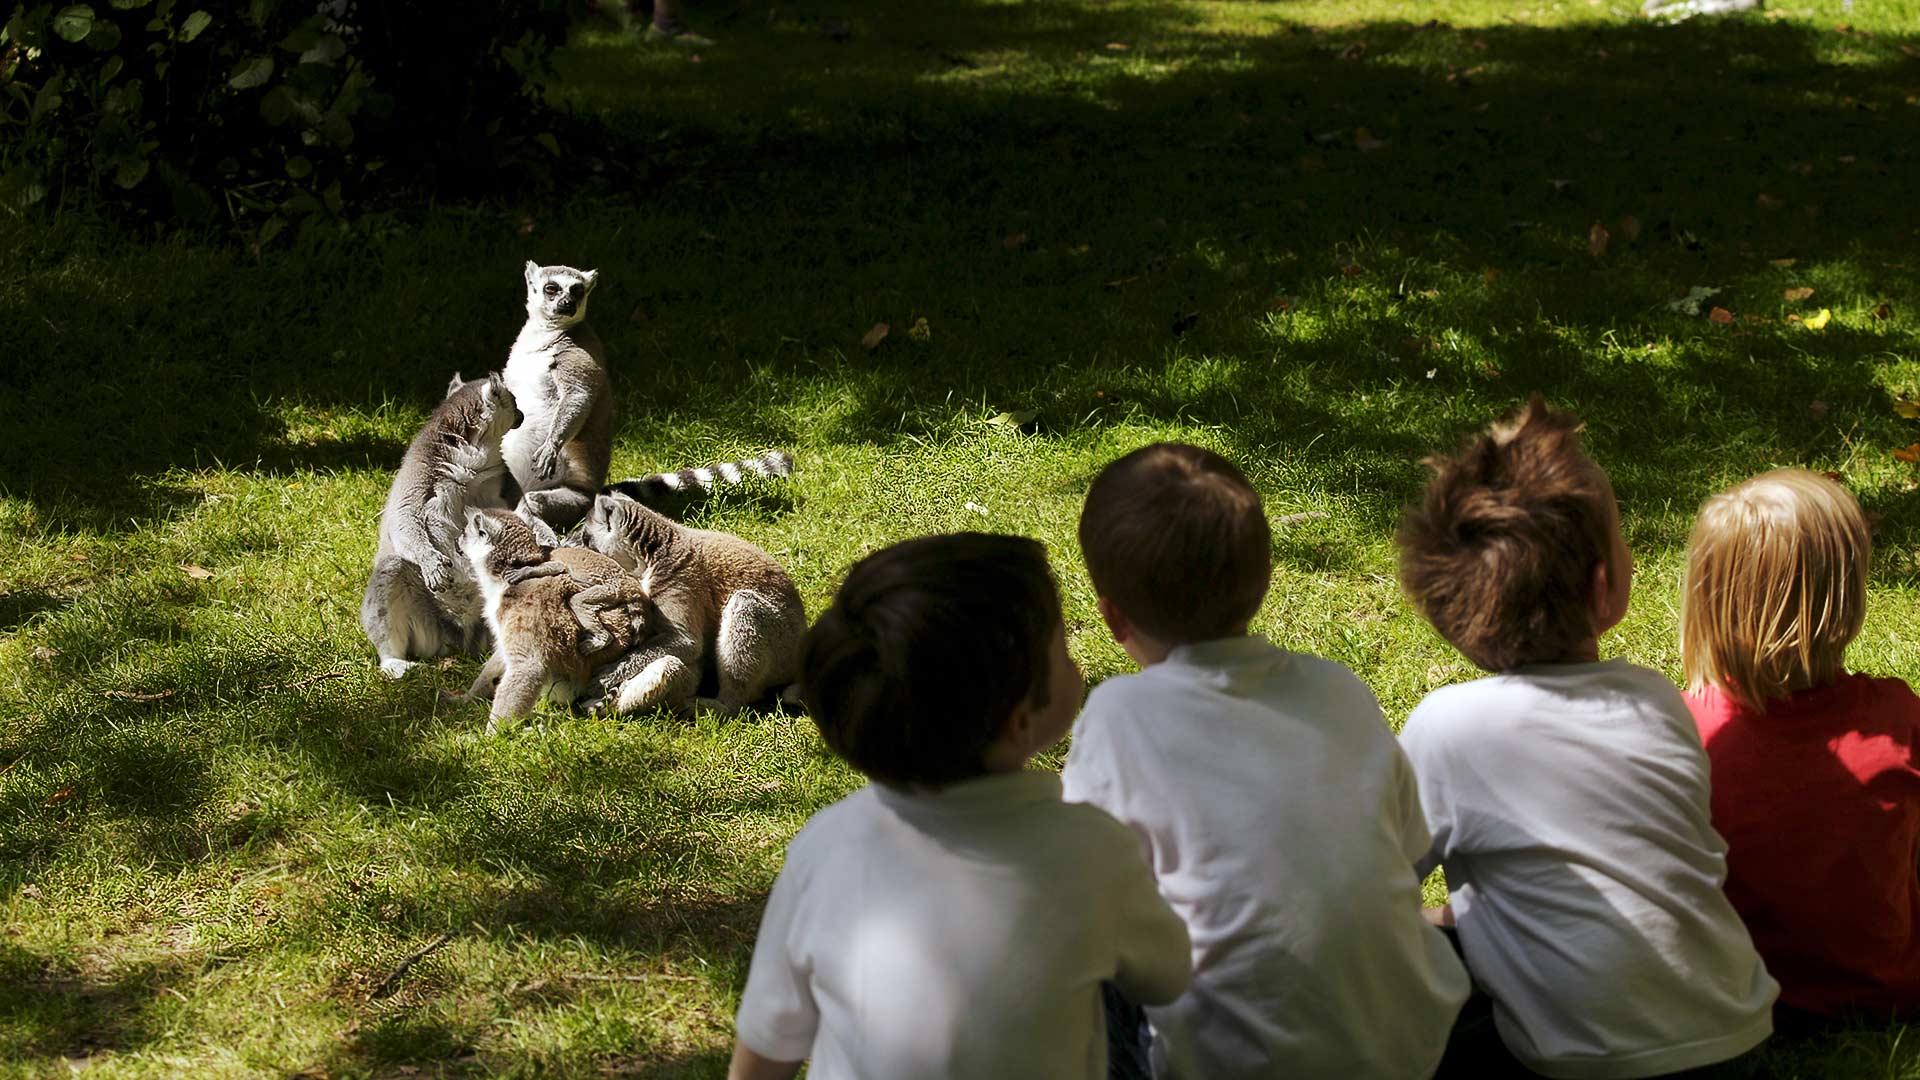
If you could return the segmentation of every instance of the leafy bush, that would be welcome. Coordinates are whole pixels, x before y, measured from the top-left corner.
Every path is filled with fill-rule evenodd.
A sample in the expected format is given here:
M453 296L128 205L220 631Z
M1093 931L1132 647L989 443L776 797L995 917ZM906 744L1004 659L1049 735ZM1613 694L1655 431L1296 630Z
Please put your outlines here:
M260 243L295 221L336 216L375 191L429 185L441 193L483 190L510 178L538 175L560 148L536 93L552 49L565 33L574 0L478 0L462 4L365 0L218 0L91 0L79 4L16 0L0 34L0 201L17 210L91 195L148 217L207 223L224 219L251 230Z

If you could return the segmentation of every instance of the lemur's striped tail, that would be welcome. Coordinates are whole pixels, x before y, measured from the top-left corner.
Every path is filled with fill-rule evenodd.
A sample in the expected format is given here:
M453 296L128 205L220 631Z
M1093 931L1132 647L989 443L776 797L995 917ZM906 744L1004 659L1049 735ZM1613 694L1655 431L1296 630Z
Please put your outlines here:
M607 490L645 503L670 496L712 492L719 484L737 484L751 476L764 477L788 476L793 472L794 462L792 455L785 450L773 450L753 458L667 472L619 481L610 485Z

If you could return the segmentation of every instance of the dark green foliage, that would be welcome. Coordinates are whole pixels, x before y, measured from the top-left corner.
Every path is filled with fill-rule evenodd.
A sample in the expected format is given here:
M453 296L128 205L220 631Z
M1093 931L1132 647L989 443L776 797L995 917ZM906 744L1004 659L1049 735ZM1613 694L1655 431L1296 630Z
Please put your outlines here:
M289 0L91 0L85 3L15 2L0 34L0 202L15 210L51 203L98 200L144 217L240 225L264 243L290 223L337 216L377 191L429 185L442 194L487 189L539 173L558 146L535 99L552 47L565 35L570 0L498 1L467 4Z

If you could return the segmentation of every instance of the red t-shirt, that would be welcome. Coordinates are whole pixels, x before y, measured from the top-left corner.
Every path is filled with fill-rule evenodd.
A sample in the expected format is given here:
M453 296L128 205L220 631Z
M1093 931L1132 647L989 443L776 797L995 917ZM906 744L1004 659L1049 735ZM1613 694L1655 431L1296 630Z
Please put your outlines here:
M1729 846L1726 894L1746 923L1770 973L1781 983L1780 1003L1825 1015L1844 1009L1920 1011L1920 877L1916 877L1916 843L1920 841L1920 774L1915 755L1920 743L1920 698L1901 680L1848 674L1829 686L1803 691L1758 713L1739 705L1712 687L1686 695L1712 765L1712 821Z

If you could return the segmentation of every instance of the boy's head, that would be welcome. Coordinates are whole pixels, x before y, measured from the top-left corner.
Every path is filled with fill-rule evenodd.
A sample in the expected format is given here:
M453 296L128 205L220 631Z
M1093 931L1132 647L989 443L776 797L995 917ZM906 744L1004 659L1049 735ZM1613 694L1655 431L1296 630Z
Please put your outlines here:
M1022 751L1014 765L1062 736L1079 705L1080 675L1066 656L1060 603L1042 546L1029 538L975 533L927 536L892 545L854 564L829 607L807 634L801 672L801 694L828 747L873 780L897 786L941 786L996 771L1011 738Z
M1784 469L1761 474L1709 498L1703 505L1690 536L1681 615L1682 662L1689 686L1715 685L1733 699L1755 709L1797 690L1827 684L1843 672L1844 651L1862 628L1871 551L1870 527L1858 503L1840 483L1806 470Z
M1137 450L1106 465L1090 487L1079 522L1078 536L1088 573L1099 596L1121 612L1132 626L1168 645L1192 643L1243 633L1268 591L1271 573L1271 532L1259 497L1241 471L1217 453L1184 443L1157 443Z
M1631 560L1620 537L1618 507L1608 478L1579 446L1580 422L1572 415L1549 408L1537 395L1529 404L1470 440L1456 456L1427 459L1435 474L1419 501L1405 512L1398 533L1401 584L1439 633L1476 665L1493 673L1531 664L1594 658L1598 636L1625 615L1632 570Z

